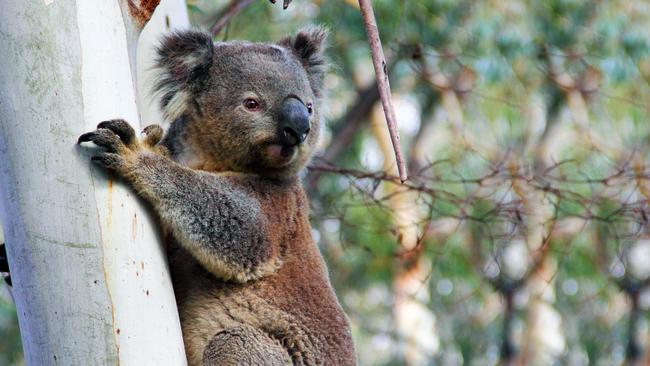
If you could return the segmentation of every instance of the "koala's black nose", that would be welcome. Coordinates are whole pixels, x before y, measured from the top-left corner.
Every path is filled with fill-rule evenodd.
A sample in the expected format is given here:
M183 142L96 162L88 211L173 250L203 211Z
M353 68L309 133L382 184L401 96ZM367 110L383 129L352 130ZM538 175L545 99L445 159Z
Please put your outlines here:
M296 98L290 97L283 102L280 112L279 121L279 135L282 142L287 145L294 146L304 142L310 130L309 117L309 113L307 108L301 101Z

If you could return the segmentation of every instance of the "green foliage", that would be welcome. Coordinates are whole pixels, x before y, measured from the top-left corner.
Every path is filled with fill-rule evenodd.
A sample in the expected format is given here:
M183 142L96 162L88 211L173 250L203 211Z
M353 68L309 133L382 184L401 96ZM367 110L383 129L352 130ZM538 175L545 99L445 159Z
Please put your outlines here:
M23 359L21 342L15 306L9 297L4 282L0 284L0 289L3 293L0 296L0 326L2 336L0 339L0 365L15 366L23 365Z

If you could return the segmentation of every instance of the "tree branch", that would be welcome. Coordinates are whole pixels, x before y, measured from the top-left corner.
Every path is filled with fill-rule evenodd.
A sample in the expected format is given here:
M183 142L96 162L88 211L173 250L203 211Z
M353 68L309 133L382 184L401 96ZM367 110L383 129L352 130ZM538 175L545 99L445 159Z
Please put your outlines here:
M380 96L382 103L396 159L400 179L403 183L407 178L407 172L405 163L401 152L399 136L394 108L392 103L392 99L388 76L388 72L380 40L372 6L370 0L359 0L360 9L362 14L371 52L374 69Z
M152 16L154 12L160 1L161 0L142 0L138 1L128 0L127 4L128 6L129 12L132 17L141 29L145 26Z
M247 7L252 4L256 0L232 0L217 16L216 20L210 28L210 33L214 36L218 35L224 27L228 25L232 18L238 14Z

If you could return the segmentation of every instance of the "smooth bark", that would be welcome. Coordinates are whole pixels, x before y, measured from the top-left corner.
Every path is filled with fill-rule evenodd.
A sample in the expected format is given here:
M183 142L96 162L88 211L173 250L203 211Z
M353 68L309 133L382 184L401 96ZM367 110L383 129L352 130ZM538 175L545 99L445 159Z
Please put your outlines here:
M124 118L140 129L135 80L135 50L142 20L135 21L126 1L91 1L55 0L34 1L4 0L0 6L0 139L0 208L14 286L14 292L27 365L143 365L148 364L181 365L186 363L178 317L164 251L160 243L156 219L127 186L90 163L92 149L76 146L76 138L81 134L94 129L97 123L105 119Z

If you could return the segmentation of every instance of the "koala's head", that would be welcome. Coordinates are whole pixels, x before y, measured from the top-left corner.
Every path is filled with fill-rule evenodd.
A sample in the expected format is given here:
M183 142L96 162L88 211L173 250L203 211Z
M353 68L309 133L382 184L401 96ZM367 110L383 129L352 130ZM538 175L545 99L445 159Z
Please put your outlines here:
M286 38L275 44L238 41L214 43L209 34L195 31L178 32L166 37L159 48L157 67L163 72L156 89L162 94L162 107L168 118L173 121L169 138L175 141L168 145L176 157L195 168L216 171L252 172L274 177L287 177L295 174L307 164L317 142L320 129L320 100L324 70L323 51L326 32L320 28L299 32L295 38Z

